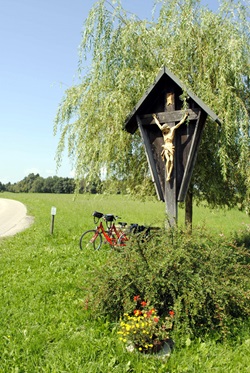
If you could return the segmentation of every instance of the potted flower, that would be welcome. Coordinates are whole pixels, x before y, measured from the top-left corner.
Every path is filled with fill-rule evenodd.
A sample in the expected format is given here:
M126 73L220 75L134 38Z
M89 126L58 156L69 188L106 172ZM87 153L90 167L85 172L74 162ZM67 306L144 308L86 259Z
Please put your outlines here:
M136 306L132 314L125 313L120 321L118 334L120 340L128 345L129 344L142 353L155 353L160 351L166 342L170 341L170 332L173 327L174 311L169 309L167 316L161 317L157 314L157 310L153 307L150 307L148 303L140 298L140 296L135 296L134 299Z

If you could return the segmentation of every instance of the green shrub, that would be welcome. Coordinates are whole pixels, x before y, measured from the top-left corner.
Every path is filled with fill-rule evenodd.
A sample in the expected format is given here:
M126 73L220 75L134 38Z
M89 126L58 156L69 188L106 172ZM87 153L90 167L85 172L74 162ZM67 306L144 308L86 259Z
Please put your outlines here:
M243 246L248 249L250 250L250 224L245 224L241 230L239 231L241 232L235 232L233 237L235 241L235 244L239 246Z
M157 309L160 315L164 315L169 309L173 309L175 313L175 321L174 330L180 335L201 336L212 330L222 336L228 331L232 325L249 316L250 312L250 291L249 264L250 260L249 251L243 247L238 247L232 242L225 242L222 237L215 238L210 236L204 231L197 231L192 234L176 230L163 231L159 234L155 235L147 242L142 242L138 237L131 240L127 246L119 250L107 251L103 265L96 267L94 264L86 270L84 290L87 302L92 314L109 316L112 320L116 320L125 312L131 312L133 308L133 297L138 294L151 305Z

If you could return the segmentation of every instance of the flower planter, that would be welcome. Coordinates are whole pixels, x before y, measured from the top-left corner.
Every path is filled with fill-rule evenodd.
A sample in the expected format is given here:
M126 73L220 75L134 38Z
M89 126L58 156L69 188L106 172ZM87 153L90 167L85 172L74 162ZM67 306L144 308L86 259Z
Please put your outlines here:
M136 351L146 356L160 356L165 357L170 355L174 343L170 337L170 334L173 328L174 316L174 311L171 309L164 315L159 316L156 309L147 302L141 299L139 295L138 295L133 298L136 303L136 307L131 314L125 313L120 321L120 326L118 331L119 339L127 345L127 350L131 352Z
M139 347L141 346L136 346L131 343L128 344L126 348L128 352L137 352L142 354L143 355L148 356L152 356L152 355L159 358L165 358L169 357L173 348L174 343L172 339L167 339L169 340L161 341L153 341L153 347L147 349Z

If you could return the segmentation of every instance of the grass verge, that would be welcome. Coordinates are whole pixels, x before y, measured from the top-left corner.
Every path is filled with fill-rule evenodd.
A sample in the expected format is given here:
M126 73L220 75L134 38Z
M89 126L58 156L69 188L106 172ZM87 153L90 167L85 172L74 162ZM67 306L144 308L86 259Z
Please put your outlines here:
M165 361L155 358L127 352L117 338L116 325L102 319L94 320L83 302L82 288L84 283L85 269L93 263L97 266L102 264L106 256L108 248L96 252L82 253L79 249L79 239L81 232L94 226L91 215L94 210L117 214L129 223L160 226L164 224L164 204L152 201L142 202L133 200L128 197L117 196L79 195L76 200L70 195L18 194L3 193L1 197L15 199L24 203L28 209L28 214L35 217L34 225L13 237L0 239L0 265L1 287L0 312L0 373L64 372L71 373L76 372L93 373L128 372L143 373L157 372L161 373L208 372L249 372L250 360L249 353L250 341L248 324L242 325L242 331L229 340L218 344L213 339L186 341L186 347L174 351L169 360ZM249 224L249 218L242 213L215 212L224 218L219 223L213 212L212 219L209 210L199 210L202 217L198 222L206 225L217 234L229 234L240 229L242 225ZM58 207L55 219L54 235L50 235L50 211L52 206Z

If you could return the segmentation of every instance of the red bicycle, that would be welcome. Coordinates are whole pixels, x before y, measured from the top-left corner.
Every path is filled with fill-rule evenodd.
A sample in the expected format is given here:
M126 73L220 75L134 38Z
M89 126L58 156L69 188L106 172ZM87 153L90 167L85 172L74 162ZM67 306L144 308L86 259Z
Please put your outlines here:
M84 232L80 238L80 249L82 250L92 245L95 250L99 250L103 242L108 243L111 247L124 246L126 245L126 241L128 241L128 238L125 233L125 228L127 223L123 222L119 222L120 228L117 227L114 222L120 217L111 214L104 214L96 211L93 213L94 219L94 223L97 224L96 229L89 230ZM100 218L104 220L106 224L106 230L104 227L102 220L100 222Z

